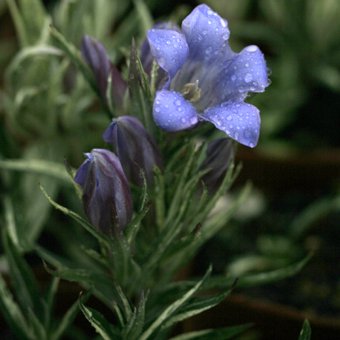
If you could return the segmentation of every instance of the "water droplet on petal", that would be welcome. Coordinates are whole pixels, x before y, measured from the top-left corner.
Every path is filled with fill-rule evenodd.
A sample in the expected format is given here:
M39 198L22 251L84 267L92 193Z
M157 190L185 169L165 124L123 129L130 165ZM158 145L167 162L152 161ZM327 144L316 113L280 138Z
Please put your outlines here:
M234 75L232 75L231 78L232 81L234 81L238 78Z
M244 81L247 83L251 82L253 79L252 75L249 73L248 72L245 76Z
M227 118L228 121L231 121L232 119L232 115L229 115Z
M192 117L190 120L190 122L192 125L196 124L197 120L197 118L196 117Z
M248 52L254 52L258 50L258 47L255 45L251 45L247 47L244 49Z

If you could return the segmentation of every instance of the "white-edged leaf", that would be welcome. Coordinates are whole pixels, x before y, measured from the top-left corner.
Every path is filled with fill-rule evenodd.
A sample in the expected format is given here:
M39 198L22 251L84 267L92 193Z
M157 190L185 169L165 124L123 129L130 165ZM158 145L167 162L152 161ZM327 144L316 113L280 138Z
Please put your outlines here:
M121 339L120 334L104 317L102 314L95 310L91 308L86 307L85 305L80 302L79 301L79 305L82 312L86 318L94 328L99 335L105 340L108 340Z
M186 333L170 338L170 340L212 340L210 339L217 340L225 340L234 338L238 335L242 333L252 326L247 324L245 325L234 326L230 327L217 329L209 329L197 331Z
M49 176L63 181L63 182L71 184L70 178L65 169L65 166L59 163L40 159L31 159L27 160L19 159L11 159L9 160L0 160L0 169L7 170L18 171L28 173L32 173Z
M148 328L145 332L141 335L140 340L146 340L163 325L164 322L174 315L174 313L188 301L200 288L204 282L211 273L212 270L210 266L203 278L199 281L188 291L180 298L167 307L159 316Z
M301 340L310 340L311 338L312 330L311 332L311 327L308 320L306 319L303 324L303 326L302 328L298 339Z

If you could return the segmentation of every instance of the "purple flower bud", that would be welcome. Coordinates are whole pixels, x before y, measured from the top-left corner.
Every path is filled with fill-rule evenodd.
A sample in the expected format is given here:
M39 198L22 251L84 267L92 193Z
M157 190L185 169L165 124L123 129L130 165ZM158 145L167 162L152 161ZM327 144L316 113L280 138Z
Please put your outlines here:
M82 197L85 213L92 224L99 230L107 234L112 235L116 232L121 230L130 222L132 215L132 200L127 180L118 157L110 151L103 149L94 149L89 153L85 154L87 158L79 168L74 179L83 189L83 197Z
M81 49L82 55L86 62L90 67L93 72L101 97L106 100L106 94L109 76L111 75L112 83L112 92L111 94L114 101L117 106L122 106L124 94L127 87L126 82L122 79L121 75L115 66L111 63L109 59L106 51L103 45L94 39L88 36L84 36L82 42Z
M210 170L203 176L203 181L206 186L210 192L215 191L221 182L230 164L234 158L234 144L232 140L228 138L219 138L209 143L206 154L206 158L201 166L201 170Z
M129 179L134 183L138 185L142 185L141 171L144 172L146 179L149 184L153 182L153 170L155 166L160 168L162 163L160 154L152 138L138 119L132 116L120 116L112 121L111 123L104 133L103 138L105 142L112 144L115 152L118 156Z

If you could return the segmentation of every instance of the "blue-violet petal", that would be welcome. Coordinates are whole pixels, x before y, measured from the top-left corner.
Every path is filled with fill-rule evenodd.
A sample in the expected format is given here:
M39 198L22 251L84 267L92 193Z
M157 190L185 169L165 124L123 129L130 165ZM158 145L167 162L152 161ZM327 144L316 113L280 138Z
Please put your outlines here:
M228 28L227 21L219 16L218 14L212 11L207 5L203 4L196 7L182 22L182 30L186 37L190 51L190 59L197 60L203 60L207 61L212 59L221 58L222 55L226 56L230 49L227 41L228 41L230 33Z
M173 91L166 90L162 90L157 92L153 108L153 114L154 120L157 125L163 129L167 131L172 132L178 131L190 128L197 124L198 118L196 110L192 104L183 97L180 93Z
M251 147L255 147L258 141L260 129L260 119L259 110L254 106L250 104L242 102L226 102L226 103L207 109L201 117L205 120L210 122L215 125L216 128L226 133L231 138L244 145Z
M178 70L185 62L188 56L189 50L187 43L185 39L184 35L174 30L164 29L152 29L147 32L147 37L150 47L152 55L154 56L159 66L168 73L171 79L175 75Z
M258 47L254 45L250 45L242 50L241 52L234 57L230 64L228 64L223 75L222 87L225 87L229 93L236 92L242 93L251 92L263 92L268 85L269 85L267 71L265 60L263 54Z

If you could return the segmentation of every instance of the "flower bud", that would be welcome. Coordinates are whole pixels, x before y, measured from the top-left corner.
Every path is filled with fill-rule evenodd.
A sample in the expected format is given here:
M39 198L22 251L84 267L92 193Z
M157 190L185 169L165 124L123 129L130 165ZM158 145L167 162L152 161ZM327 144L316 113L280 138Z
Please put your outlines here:
M84 59L91 69L94 75L99 91L101 97L106 101L107 93L108 79L111 75L112 83L112 92L111 94L115 104L118 106L122 106L124 94L127 86L121 75L117 69L110 61L104 46L94 39L88 36L84 36L82 42L81 49L82 55Z
M99 230L107 234L112 235L116 232L121 230L130 222L132 215L132 199L127 180L118 157L110 151L103 149L94 149L89 153L85 154L87 158L80 167L77 172L74 179L83 189L83 194L82 198L85 212L91 223Z
M138 119L131 116L121 116L115 119L114 119L104 133L103 136L104 141L113 145L114 152L117 154L121 162L125 172L130 180L137 185L142 185L143 181L141 175L141 171L143 171L145 175L148 184L151 184L153 180L153 170L155 166L161 167L161 156L152 138Z
M201 166L201 170L210 170L203 176L203 181L206 186L210 192L215 191L220 184L230 164L234 158L234 144L232 140L228 138L220 138L210 142L207 147L206 158Z

